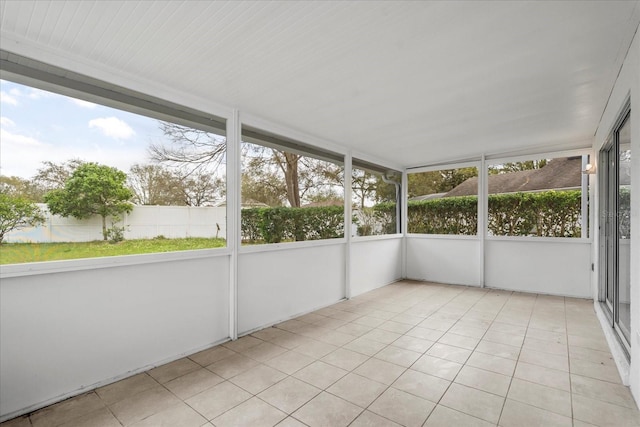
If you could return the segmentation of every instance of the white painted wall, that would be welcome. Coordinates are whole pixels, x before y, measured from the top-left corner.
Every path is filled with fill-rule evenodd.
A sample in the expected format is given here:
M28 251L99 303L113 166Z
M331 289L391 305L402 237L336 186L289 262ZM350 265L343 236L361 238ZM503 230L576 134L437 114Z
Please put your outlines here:
M637 404L640 406L640 261L640 228L640 82L640 35L636 33L603 115L594 140L594 152L598 154L612 128L627 97L630 96L631 104L631 149L632 157L631 186L632 190L631 209L630 277L631 287L631 357L629 371L629 384ZM593 297L598 300L597 288L598 274L597 270L592 276L594 284ZM598 259L598 244L594 244L594 260ZM596 223L594 229L598 228L598 216L594 215ZM596 200L602 197L597 193ZM609 341L617 345L614 339ZM603 324L603 328L608 329L607 325ZM597 241L598 236L594 233Z
M274 245L270 247L246 248L238 256L238 335L243 334L337 302L345 296L345 254L346 248L344 242L307 246L305 242Z
M406 260L407 266L407 278L411 279L472 286L479 286L481 282L480 272L481 243L479 239L442 236L407 236Z
M402 238L398 237L393 238L375 239L364 238L360 240L356 239L352 240L350 256L351 270L350 283L352 297L386 285L398 280L402 278Z
M136 239L153 238L161 235L170 238L199 237L215 237L226 238L226 207L155 206L135 206L131 213L121 215L123 219L114 226L125 227L125 239ZM50 214L47 209L45 204L38 204L47 219L42 226L21 229L8 233L5 237L5 242L82 242L96 240L102 240L102 221L100 215L84 220L79 220L72 217L67 218ZM107 227L112 227L111 219L107 217Z
M587 298L591 296L590 276L591 268L591 241L579 239L537 240L534 238L525 240L498 240L486 239L485 244L485 286L518 291Z
M108 259L64 261L24 265L25 275L16 275L16 268L1 269L0 301L0 419L5 419L94 387L177 358L207 347L228 337L229 256L203 256L201 251L192 251L200 254L194 259L180 259L184 254L155 254L138 258L153 261L145 264L116 266L108 263L132 257L115 257ZM64 265L71 266L70 271L64 271Z

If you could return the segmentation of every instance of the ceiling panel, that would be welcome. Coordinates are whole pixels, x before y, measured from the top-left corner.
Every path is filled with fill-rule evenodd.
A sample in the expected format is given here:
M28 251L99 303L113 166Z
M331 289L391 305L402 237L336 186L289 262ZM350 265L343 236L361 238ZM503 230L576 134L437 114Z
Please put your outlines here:
M616 77L640 19L639 1L497 2L408 2L398 1L320 2L91 1L21 1L0 2L2 45L19 53L21 41L124 76L134 76L217 102L401 165L414 166L447 160L540 147L560 149L587 145L594 134Z

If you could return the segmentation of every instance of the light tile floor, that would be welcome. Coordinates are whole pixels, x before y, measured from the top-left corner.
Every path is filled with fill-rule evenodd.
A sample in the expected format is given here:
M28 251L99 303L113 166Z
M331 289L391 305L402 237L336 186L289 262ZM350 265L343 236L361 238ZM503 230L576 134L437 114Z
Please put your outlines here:
M629 391L622 384L590 301L558 297L404 281L393 284L193 355L2 424L2 427L32 426L276 426L470 426L640 426L640 414Z

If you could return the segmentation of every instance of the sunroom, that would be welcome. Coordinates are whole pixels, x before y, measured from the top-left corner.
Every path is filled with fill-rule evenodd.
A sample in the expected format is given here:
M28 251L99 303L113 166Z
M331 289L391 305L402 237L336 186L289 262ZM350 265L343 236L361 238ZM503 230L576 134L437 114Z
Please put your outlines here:
M225 238L220 248L0 265L0 421L21 425L640 425L640 206L630 188L640 187L640 43L639 1L513 2L347 2L0 1L0 80L145 117L224 140L224 151L217 159L224 187L219 216L202 226ZM50 127L35 135L18 135L12 110L20 101L2 86L2 175L9 174L20 159L43 156ZM257 207L261 195L247 196L245 182L265 180L259 161L263 152L279 153L287 198L277 210ZM305 209L287 174L293 157L337 178L333 193ZM171 224L157 222L154 235L170 234ZM311 215L324 229L297 225ZM378 193L365 194L366 176L377 184ZM450 186L428 184L435 177L452 181ZM112 151L126 158L124 142ZM63 110L52 115L63 126Z

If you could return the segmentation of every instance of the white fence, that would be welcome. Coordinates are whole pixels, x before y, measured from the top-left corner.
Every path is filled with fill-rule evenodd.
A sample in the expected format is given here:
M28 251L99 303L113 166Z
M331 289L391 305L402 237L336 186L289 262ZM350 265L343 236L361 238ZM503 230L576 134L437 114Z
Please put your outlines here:
M226 238L226 207L155 206L135 206L131 213L123 215L123 219L114 225L120 227L125 226L124 239L141 239L162 236L169 238L198 237L215 237ZM98 240L102 240L102 221L99 215L86 220L78 220L72 217L66 218L49 213L45 204L38 204L45 215L46 221L42 226L22 229L9 233L5 236L5 241L14 243L21 242L78 242ZM107 217L107 227L111 227L111 219Z

